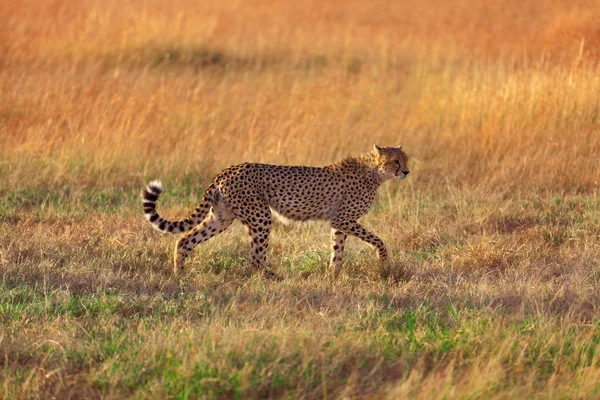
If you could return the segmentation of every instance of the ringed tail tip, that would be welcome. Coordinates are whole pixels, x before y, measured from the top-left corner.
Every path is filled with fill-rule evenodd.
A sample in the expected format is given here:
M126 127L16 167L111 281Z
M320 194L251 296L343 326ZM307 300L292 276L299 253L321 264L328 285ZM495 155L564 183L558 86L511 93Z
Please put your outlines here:
M150 182L149 182L146 188L147 191L153 194L159 194L163 192L163 187L160 181L161 180L154 180Z

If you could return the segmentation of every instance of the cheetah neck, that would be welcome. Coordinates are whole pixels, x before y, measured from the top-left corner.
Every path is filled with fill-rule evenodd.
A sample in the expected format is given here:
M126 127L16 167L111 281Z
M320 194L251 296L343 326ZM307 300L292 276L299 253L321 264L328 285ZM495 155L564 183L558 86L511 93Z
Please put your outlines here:
M327 167L331 169L340 171L344 170L356 174L362 175L369 180L378 184L382 184L385 179L379 170L377 156L372 152L370 153L366 153L357 157L349 157L332 165Z

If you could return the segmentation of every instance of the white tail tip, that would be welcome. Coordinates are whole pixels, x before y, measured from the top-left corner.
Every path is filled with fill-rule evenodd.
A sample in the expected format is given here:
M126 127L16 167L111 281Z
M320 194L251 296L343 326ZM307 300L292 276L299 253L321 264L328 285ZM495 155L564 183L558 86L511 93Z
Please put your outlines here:
M163 187L160 181L161 180L154 180L150 182L149 182L147 186L148 189L156 189L152 191L160 193L163 191Z

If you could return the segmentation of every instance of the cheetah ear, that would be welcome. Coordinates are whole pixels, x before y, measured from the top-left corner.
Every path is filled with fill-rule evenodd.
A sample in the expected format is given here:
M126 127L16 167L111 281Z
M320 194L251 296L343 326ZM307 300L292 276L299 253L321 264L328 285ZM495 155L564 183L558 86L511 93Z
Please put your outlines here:
M399 151L400 150L402 149L402 145L400 145L396 147Z
M374 145L373 150L377 153L379 154L380 152L381 154L382 148L377 145Z

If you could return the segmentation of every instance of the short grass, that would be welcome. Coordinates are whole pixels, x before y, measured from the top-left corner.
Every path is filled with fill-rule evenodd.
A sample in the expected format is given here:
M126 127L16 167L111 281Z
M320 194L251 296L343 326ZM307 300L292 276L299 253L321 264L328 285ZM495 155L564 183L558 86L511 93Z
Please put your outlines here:
M3 2L0 7L0 297L0 397L10 399L53 398L600 398L600 163L600 89L598 12L589 2L448 1L406 2L261 2L107 1L69 2ZM321 165L369 150L374 145L403 145L411 158L408 181L385 183L365 224L384 239L391 253L390 263L380 268L370 247L349 238L342 275L335 283L327 275L329 228L318 222L275 227L268 256L273 269L286 279L272 282L248 267L248 236L237 222L225 233L193 251L184 276L171 275L171 255L175 237L156 234L143 220L139 195L146 181L160 177L166 188L158 209L172 218L188 215L213 176L226 166L243 161Z

